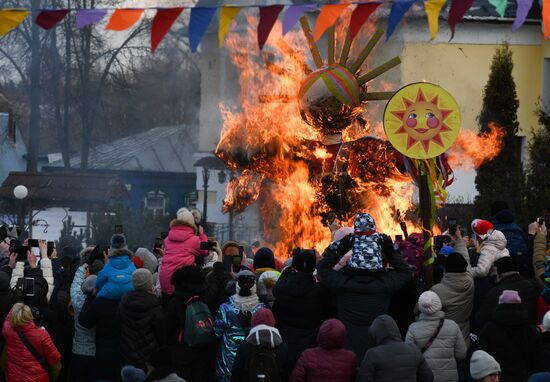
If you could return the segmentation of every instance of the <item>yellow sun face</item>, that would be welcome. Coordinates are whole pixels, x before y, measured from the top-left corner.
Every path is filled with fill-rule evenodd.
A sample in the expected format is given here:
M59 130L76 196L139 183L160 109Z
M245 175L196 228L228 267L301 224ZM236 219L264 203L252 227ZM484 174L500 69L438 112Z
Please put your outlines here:
M395 93L386 106L384 117L384 127L390 143L400 152L409 157L417 159L425 159L435 157L446 151L456 140L460 127L460 117L458 105L449 93L439 86L428 83L415 83L406 86Z

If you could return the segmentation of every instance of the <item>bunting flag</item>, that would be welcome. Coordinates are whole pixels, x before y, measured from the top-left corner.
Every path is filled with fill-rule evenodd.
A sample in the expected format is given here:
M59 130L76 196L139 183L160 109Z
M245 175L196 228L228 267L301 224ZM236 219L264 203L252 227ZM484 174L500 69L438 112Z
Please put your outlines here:
M517 6L516 17L512 26L512 30L515 31L521 27L524 23L531 8L533 3L533 0L516 0Z
M351 16L350 23L350 41L353 41L360 29L368 19L372 13L376 10L381 3L368 3L364 4L358 4L354 10Z
M435 39L438 32L438 23L439 15L443 6L445 5L446 0L429 0L424 2L425 10L427 16L429 28L432 40Z
M238 15L242 8L229 6L224 6L221 11L219 25L218 35L220 48L223 47L225 37L228 32L232 22L234 18Z
M318 7L314 4L307 4L303 5L297 5L289 6L286 11L283 18L282 27L282 34L283 36L291 30L298 21L306 12L314 10Z
M69 13L69 9L62 9L60 10L44 10L40 12L36 18L36 24L45 30L49 30L55 27L59 22L63 20L65 16Z
M23 22L30 12L28 10L20 9L2 9L0 12L0 37L5 35L14 29Z
M216 8L206 7L196 7L191 9L191 12L189 26L189 34L190 48L192 52L196 52L198 46L202 37L206 31L216 11Z
M508 0L489 0L489 3L494 6L496 10L500 17L504 17L505 12L507 5Z
M264 6L259 8L260 14L260 18L257 29L257 37L259 48L261 51L277 19L279 14L283 9L285 5L272 5L270 6Z
M77 12L76 17L76 26L79 30L87 26L96 24L104 18L107 13L107 9L84 9L86 10L81 10Z
M451 31L451 39L454 38L455 31L455 27L472 5L474 0L452 0L451 6L449 12L448 19L448 23L450 27Z
M550 37L550 0L543 0L542 7L543 27L543 31L545 39L546 38Z
M123 31L128 29L132 27L141 17L145 9L116 9L112 15L106 27L107 30L119 31Z
M343 11L350 5L348 4L329 4L327 5L323 5L318 16L314 32L314 40L317 42L327 29L334 25Z
M168 32L178 17L182 12L184 8L182 7L177 7L175 8L159 8L156 14L153 19L151 27L151 49L154 54L158 46L162 40Z
M405 14L410 8L415 1L416 0L394 0L391 8L388 22L387 39L389 39L394 32L397 26L404 16Z

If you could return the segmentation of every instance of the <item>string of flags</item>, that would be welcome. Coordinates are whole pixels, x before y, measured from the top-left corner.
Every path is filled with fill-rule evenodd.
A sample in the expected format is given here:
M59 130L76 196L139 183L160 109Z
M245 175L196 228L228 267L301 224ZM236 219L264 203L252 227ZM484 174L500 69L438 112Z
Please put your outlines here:
M17 27L31 14L34 18L34 22L46 31L54 28L70 13L75 13L75 24L78 29L89 27L99 23L110 14L105 29L112 31L125 31L136 25L143 17L146 10L156 10L151 25L151 50L154 52L177 19L185 9L190 9L190 17L188 34L191 51L196 51L216 12L220 8L220 15L218 31L219 45L223 47L224 40L236 16L245 8L259 8L259 20L257 28L257 37L259 49L263 48L277 20L282 12L282 36L288 33L306 13L319 10L313 34L315 42L319 40L327 30L333 26L348 7L354 7L350 20L350 38L353 39L370 16L383 2L378 1L333 4L284 4L263 6L253 5L240 6L226 5L211 7L135 8L58 9L0 8L0 38ZM387 30L387 39L391 36L410 8L417 0L392 0ZM447 0L423 0L431 38L435 39L439 26L439 15ZM453 37L457 25L473 4L473 0L451 0L448 21ZM534 0L517 0L517 10L512 30L518 30L524 23ZM545 37L550 37L550 0L543 0L543 31ZM504 17L508 0L489 0L500 16Z

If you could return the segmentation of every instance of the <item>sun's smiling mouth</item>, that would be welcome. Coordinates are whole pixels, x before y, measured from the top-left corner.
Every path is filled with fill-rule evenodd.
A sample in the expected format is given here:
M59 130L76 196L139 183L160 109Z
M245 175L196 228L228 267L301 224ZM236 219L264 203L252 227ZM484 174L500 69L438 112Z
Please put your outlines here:
M419 129L415 129L415 131L422 134L428 131L428 129L424 128L417 128Z

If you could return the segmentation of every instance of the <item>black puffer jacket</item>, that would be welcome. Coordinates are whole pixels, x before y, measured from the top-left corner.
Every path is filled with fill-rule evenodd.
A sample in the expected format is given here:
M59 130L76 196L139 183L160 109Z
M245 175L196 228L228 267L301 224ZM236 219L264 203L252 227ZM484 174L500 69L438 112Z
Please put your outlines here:
M295 271L291 268L287 268L281 275L273 289L275 300L273 311L279 331L284 343L288 345L288 358L293 366L303 351L317 345L317 334L321 325L327 317L326 309L329 292L324 285L317 283L313 275Z
M525 310L521 304L499 304L491 319L480 332L476 349L483 350L492 355L501 366L502 370L501 382L513 382L526 381L529 376L540 369L542 352L541 338L534 325L530 324Z
M545 371L550 372L550 332L545 332L541 334L542 345L543 349L542 355L541 364L543 371Z
M145 368L146 364L165 342L164 318L160 300L152 293L145 291L135 291L127 294L122 298L119 306L119 314L122 326L121 334L120 347L122 357L126 364L130 364L137 367Z

